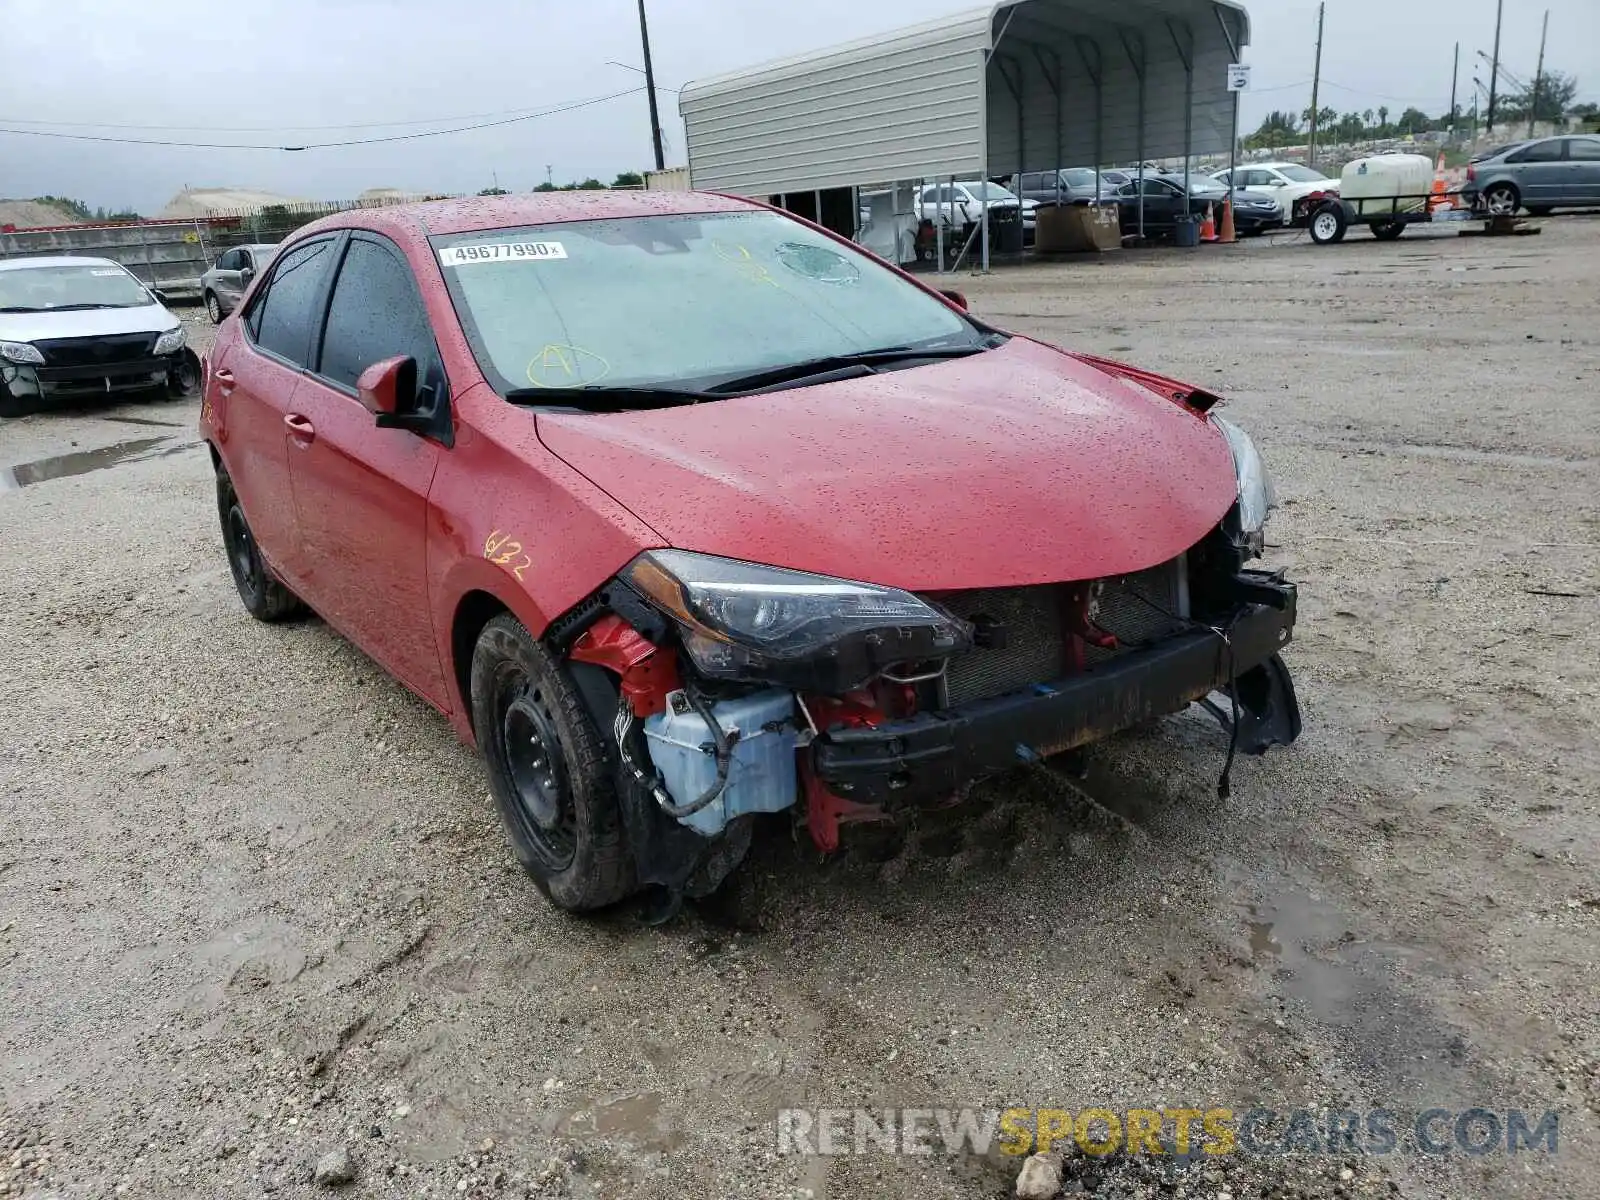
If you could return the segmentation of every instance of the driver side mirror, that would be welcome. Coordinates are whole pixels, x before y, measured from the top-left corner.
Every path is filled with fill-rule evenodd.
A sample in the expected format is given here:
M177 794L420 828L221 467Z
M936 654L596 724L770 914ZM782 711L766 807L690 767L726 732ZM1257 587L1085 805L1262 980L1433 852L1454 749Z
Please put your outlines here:
M247 285L251 282L254 276L254 269L250 266L246 265L241 268L239 272L242 285Z
M377 417L380 426L385 424L383 418L396 416L410 411L415 405L417 369L415 360L408 356L397 356L372 364L363 371L357 381L358 398L363 406Z
M967 311L969 306L966 298L963 293L955 290L941 289L940 294L957 307L963 311Z
M156 303L163 305L168 304L168 298L165 292L156 288L148 288L149 291Z

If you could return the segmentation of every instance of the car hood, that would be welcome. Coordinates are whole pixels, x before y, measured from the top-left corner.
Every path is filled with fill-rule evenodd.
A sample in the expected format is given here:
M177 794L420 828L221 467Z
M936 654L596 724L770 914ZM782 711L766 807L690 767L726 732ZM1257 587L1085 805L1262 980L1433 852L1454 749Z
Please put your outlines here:
M135 307L94 309L30 313L0 313L0 340L24 342L56 338L100 336L143 332L162 333L179 326L179 319L159 303Z
M1041 344L1015 337L1002 347L969 357L872 376L698 405L610 415L538 414L538 432L546 447L606 491L675 547L919 590L965 589L1094 578L1134 571L1168 560L1197 542L1222 518L1236 497L1235 473L1224 437L1205 420L1175 402Z

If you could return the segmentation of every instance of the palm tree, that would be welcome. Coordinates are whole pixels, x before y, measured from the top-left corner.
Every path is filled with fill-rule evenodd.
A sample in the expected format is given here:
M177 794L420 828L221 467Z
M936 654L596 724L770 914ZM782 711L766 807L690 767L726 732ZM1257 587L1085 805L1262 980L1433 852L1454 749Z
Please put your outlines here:
M1387 116L1389 109L1385 106L1379 106L1378 110L1379 124L1378 132L1381 136L1387 130L1388 126Z
M1363 132L1372 126L1374 115L1373 109L1367 109L1361 114L1362 118L1362 126Z

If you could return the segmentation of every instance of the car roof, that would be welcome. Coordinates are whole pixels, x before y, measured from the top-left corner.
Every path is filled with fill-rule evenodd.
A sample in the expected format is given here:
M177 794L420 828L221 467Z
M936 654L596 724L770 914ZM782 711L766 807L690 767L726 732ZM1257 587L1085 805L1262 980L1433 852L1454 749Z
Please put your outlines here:
M108 258L81 256L44 256L0 261L0 271L52 267L86 266L91 267L114 267L123 270L122 264Z
M425 235L434 236L561 222L761 210L764 206L751 201L718 193L633 190L573 190L490 197L475 197L352 210L326 216L296 232L296 237L327 230L363 228L381 232L414 232L419 226Z

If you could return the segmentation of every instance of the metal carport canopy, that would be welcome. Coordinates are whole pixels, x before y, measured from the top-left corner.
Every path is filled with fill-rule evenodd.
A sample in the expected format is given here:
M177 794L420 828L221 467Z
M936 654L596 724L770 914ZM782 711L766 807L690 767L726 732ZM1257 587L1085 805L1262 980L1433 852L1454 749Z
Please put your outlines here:
M1226 68L1248 41L1248 16L1242 5L1218 0L1002 0L994 5L685 86L680 94L693 187L760 196L886 181L952 176L961 178L1219 152L1229 148L1234 100L1226 87Z

